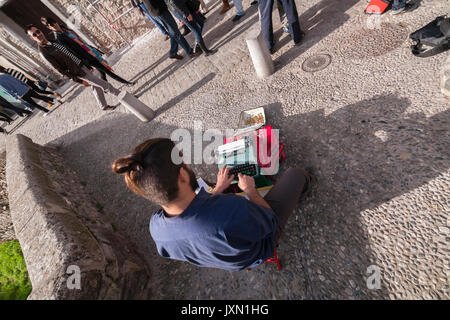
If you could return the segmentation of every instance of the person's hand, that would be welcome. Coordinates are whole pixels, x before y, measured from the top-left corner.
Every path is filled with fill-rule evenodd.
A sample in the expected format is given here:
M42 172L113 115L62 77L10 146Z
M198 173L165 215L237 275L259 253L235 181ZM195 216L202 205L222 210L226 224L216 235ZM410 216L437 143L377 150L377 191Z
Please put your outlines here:
M191 22L192 21L193 21L192 13L191 15L190 13L187 17L187 20Z
M83 80L83 82L81 84L86 87L89 87L91 85L89 83Z
M224 165L219 171L218 175L217 176L217 180L216 185L212 192L214 194L221 193L229 187L234 178L234 174L229 177L229 174L230 168L227 168L227 165Z
M256 188L254 178L250 176L241 174L242 173L238 173L238 179L239 177L238 186L245 194L251 194L255 192L256 192Z

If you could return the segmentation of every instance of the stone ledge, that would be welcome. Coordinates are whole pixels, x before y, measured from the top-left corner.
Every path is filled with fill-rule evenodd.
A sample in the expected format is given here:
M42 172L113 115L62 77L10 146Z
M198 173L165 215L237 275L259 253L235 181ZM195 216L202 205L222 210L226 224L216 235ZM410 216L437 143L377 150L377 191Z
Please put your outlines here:
M35 144L28 138L22 135L14 135L8 139L6 172L12 220L16 234L22 248L33 289L28 299L150 299L150 272L147 261L138 252L134 244L117 232L106 214L97 208L74 172L64 164L64 160L57 150ZM81 273L81 289L69 289L66 283L71 274L66 273L70 265L79 266Z

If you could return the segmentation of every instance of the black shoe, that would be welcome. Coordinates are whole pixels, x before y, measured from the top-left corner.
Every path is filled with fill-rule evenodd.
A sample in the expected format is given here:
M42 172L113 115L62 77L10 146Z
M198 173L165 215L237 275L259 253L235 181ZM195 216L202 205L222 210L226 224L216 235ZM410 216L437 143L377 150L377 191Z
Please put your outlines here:
M137 81L132 81L134 82L129 82L126 84L128 87L132 87L132 86L136 85Z
M200 54L204 52L203 51L200 46L199 43L196 43L194 47L194 52L199 52Z
M204 42L205 41L202 41L198 43L200 47L206 56L208 56L214 54L218 51L217 49L211 50L207 48Z
M254 5L258 4L258 1L254 0L256 1L252 1L250 4L250 5Z
M183 56L182 56L178 54L173 55L175 56L170 56L170 59L175 59L179 60L183 59Z
M245 13L241 15L237 15L233 18L232 19L233 22L235 22L241 19L241 16L242 18L245 14Z

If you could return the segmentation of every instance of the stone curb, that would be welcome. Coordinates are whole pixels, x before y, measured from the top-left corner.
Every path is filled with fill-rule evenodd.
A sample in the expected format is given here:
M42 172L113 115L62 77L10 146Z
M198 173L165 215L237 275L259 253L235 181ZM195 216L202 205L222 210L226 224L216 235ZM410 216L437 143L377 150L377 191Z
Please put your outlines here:
M57 150L35 144L28 138L22 135L13 135L7 142L7 159L6 172L12 220L17 237L21 245L33 289L28 299L145 299L150 297L150 272L147 261L138 252L135 246L120 234L102 211L90 197L74 172L64 164L64 160ZM80 273L79 289L74 271L78 266Z

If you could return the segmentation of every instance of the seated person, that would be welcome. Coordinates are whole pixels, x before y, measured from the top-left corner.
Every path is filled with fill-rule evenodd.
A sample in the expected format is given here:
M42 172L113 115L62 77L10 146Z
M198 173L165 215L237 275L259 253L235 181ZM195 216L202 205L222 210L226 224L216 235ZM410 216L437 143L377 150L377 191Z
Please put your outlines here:
M211 267L229 270L239 270L255 267L272 257L280 235L300 197L310 184L311 176L302 169L289 169L263 199L257 192L253 178L239 174L238 185L249 199L232 194L223 194L233 181L233 176L229 177L229 168L224 167L219 171L216 184L211 194L203 189L196 195L197 183L194 172L187 164L174 165L171 155L175 145L170 139L157 138L148 140L137 146L132 155L115 160L112 166L114 172L125 175L125 181L130 190L163 207L150 218L150 233L155 242L159 254L164 257L190 262L198 266Z

